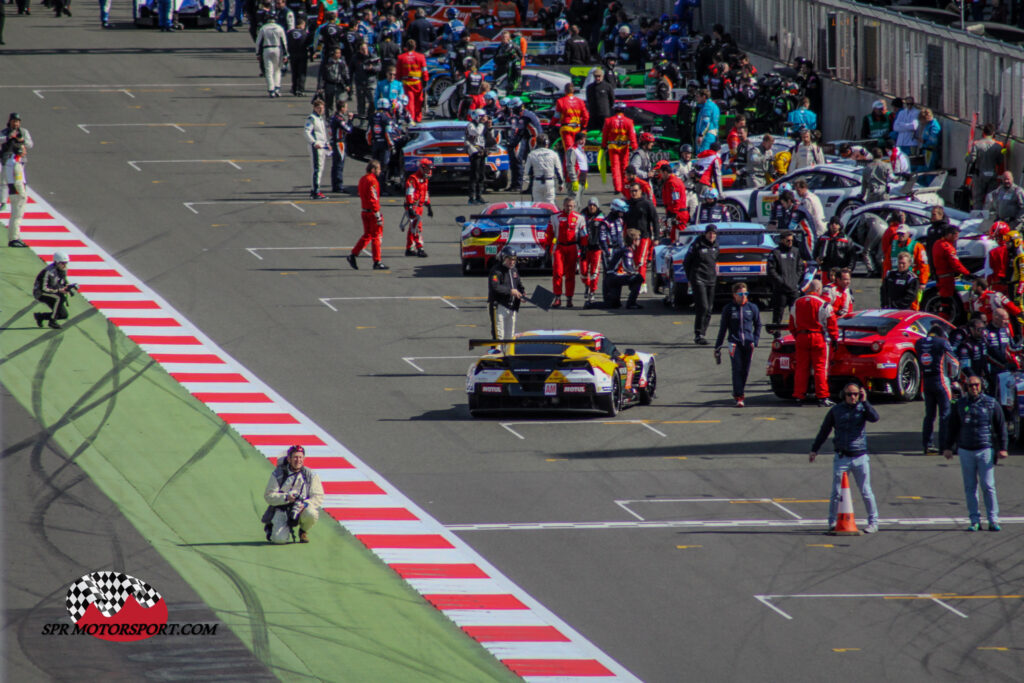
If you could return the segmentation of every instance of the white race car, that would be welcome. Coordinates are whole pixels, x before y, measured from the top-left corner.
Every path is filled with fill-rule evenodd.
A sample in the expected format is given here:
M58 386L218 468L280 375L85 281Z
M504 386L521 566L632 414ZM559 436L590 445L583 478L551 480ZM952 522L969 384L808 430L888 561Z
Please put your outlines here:
M767 223L770 217L772 205L777 199L780 185L801 180L806 181L810 190L821 200L826 221L834 215L839 215L844 224L850 212L864 204L861 198L861 179L863 167L846 163L833 163L803 168L788 174L761 188L728 190L723 193L722 203L728 205L733 215L734 220ZM947 173L943 172L927 174L933 178L927 186L915 187L918 178L890 183L890 192L893 197L914 197L919 202L926 204L944 204L938 193L944 184Z

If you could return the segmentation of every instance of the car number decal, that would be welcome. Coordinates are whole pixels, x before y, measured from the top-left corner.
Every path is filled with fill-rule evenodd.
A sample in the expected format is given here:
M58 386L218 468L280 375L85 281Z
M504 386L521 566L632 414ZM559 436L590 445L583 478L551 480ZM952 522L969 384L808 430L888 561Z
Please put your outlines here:
M790 357L779 357L779 365L780 369L790 369Z
M544 396L556 396L558 389L558 384L554 383L546 383L544 386Z
M487 245L489 246L485 246L485 254L491 255L496 254L497 254L497 245Z

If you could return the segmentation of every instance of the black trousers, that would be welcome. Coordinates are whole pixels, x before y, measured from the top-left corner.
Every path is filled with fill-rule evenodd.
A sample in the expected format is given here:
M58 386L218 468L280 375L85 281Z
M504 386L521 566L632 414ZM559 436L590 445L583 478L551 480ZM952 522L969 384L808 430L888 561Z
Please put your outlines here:
M737 344L731 348L730 356L732 376L733 392L733 398L741 398L745 396L745 385L748 378L754 347L752 341L744 344Z
M68 309L67 311L68 298L67 294L52 295L43 293L39 297L39 301L50 307L51 311L39 317L43 320L63 320L68 318Z
M22 14L30 9L30 0L16 0L16 4L19 14Z
M624 286L629 287L629 295L626 304L631 305L636 303L643 281L642 277L639 273L629 274L614 274L606 275L603 282L603 308L621 308L621 293Z
M702 284L691 281L691 287L693 294L696 309L694 320L694 333L696 338L704 338L711 319L711 314L714 301L715 284Z
M291 74L292 88L292 94L298 95L303 93L305 89L305 83L308 67L308 63L306 59L300 59L295 56L291 56L290 60L292 72Z
M468 195L470 199L481 199L483 190L484 178L484 170L486 158L486 153L478 153L470 155L470 171L469 190Z
M799 292L786 292L778 290L773 290L771 299L772 315L772 324L778 324L783 322L783 315L784 311L793 305L799 296Z
M373 99L375 84L372 80L361 84L357 82L355 86L357 113L358 116L369 116L374 113L375 107Z

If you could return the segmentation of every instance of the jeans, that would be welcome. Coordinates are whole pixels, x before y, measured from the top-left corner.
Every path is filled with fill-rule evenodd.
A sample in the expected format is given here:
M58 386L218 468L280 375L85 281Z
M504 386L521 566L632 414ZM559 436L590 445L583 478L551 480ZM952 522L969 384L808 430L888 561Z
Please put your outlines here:
M345 159L345 154L339 153L336 148L331 157L331 186L333 192L340 192L343 188L343 174Z
M159 24L160 28L172 28L173 24L173 3L169 0L158 0L158 6Z
M861 493L867 513L869 525L877 523L878 515L876 502L870 484L870 469L869 458L867 454L856 457L842 457L836 453L833 463L833 484L829 507L829 528L835 526L837 518L837 509L841 496L842 473L847 472L852 474Z
M102 25L106 25L109 23L111 4L111 0L99 0L100 17Z
M977 489L980 481L984 501L988 517L989 523L998 523L999 515L994 476L995 458L994 450L990 448L975 450L960 448L958 452L960 461L968 512L971 524L980 523Z
M243 0L234 0L234 12L231 11L232 5L232 0L224 0L222 12L217 16L217 23L222 24L226 23L229 29L236 25L242 25L242 12L244 4Z

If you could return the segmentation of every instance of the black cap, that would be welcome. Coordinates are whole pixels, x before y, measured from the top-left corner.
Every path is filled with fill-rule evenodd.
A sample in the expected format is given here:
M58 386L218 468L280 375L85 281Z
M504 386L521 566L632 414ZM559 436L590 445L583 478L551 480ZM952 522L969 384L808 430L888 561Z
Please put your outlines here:
M718 229L716 225L714 224L708 224L705 228L705 233L717 233Z
M16 112L12 112L9 116L9 121L12 120L21 120L20 114Z

